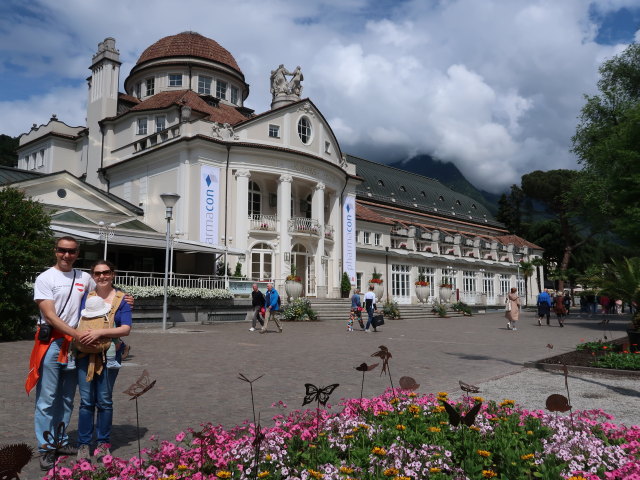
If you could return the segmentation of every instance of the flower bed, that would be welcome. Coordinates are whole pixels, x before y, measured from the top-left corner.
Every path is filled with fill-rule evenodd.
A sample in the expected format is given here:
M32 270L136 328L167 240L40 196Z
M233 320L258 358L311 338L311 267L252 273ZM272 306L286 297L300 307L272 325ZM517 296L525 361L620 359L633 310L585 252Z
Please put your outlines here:
M82 461L72 467L58 469L58 479L124 479L143 478L168 480L185 479L203 480L224 479L318 479L363 480L384 479L403 480L469 478L525 479L542 478L584 480L640 478L640 427L617 426L611 423L612 418L600 410L575 412L563 416L521 409L510 400L483 403L473 423L452 426L450 419L456 415L445 411L444 400L464 416L474 404L485 401L479 397L448 401L446 393L423 395L406 392L395 396L389 390L383 395L370 399L353 399L345 401L334 410L298 410L274 417L275 426L261 429L258 442L253 424L244 424L229 430L208 424L200 431L179 432L174 442L164 441L144 452L142 461L135 457L128 460L106 455L98 466Z
M221 289L195 288L177 287L168 287L167 292L169 297L189 299L229 299L233 298L233 294L229 290ZM135 298L146 298L163 297L164 293L164 287L158 286L127 286L120 287L125 291L130 294Z

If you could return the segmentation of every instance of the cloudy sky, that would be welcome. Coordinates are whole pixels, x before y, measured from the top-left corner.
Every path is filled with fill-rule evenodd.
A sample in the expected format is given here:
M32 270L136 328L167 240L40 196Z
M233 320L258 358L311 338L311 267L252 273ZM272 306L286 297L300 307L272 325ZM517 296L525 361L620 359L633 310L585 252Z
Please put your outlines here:
M3 0L0 4L0 133L15 136L27 131L33 123L46 123L53 112L69 125L84 125L87 70L98 43L108 36L114 37L122 59L121 83L146 47L163 37L191 29L216 40L234 55L252 89L246 105L260 113L270 107L269 72L282 62L290 69L300 64L305 77L303 95L312 99L330 122L345 152L385 163L423 152L454 162L475 185L496 192L519 180L521 175L535 169L575 168L577 163L569 148L585 93L595 93L598 65L640 38L640 7L637 0L328 0L321 1L259 0L220 1L216 0L155 0L150 2L75 0Z

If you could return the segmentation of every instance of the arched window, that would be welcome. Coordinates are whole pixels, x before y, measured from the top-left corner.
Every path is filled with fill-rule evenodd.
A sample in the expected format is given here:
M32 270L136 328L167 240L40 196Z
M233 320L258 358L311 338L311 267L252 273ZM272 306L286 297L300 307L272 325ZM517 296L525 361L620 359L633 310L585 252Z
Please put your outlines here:
M249 181L248 200L248 211L250 216L257 215L261 214L261 196L260 189L257 183L253 181Z
M303 116L298 122L297 128L298 130L298 134L301 140L304 144L308 144L311 140L312 132L311 123L308 118Z
M269 245L265 243L258 243L251 249L251 278L256 281L261 280L272 280L273 276L272 264L273 252Z

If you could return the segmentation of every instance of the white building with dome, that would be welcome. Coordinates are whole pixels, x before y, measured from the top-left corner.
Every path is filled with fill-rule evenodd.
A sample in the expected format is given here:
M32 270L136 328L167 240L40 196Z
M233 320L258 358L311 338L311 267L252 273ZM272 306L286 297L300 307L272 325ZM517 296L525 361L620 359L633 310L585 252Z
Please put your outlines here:
M168 192L180 194L171 226L177 232L171 269L178 274L212 277L224 255L232 272L237 262L247 280L274 281L279 289L294 265L308 297L339 297L341 273L346 270L355 286L365 290L375 267L385 281L384 295L402 303L416 303L414 283L422 273L430 282L430 298L438 297L438 283L452 283L457 297L470 303L497 304L510 286L524 290L518 262L541 256L541 248L508 233L481 204L430 179L344 154L328 122L313 102L301 95L303 77L300 67L290 71L282 65L271 72L272 109L258 114L243 105L251 89L233 55L215 41L192 31L161 38L144 51L124 81L125 94L118 91L121 63L114 38L104 39L92 59L88 81L87 126L70 127L54 116L46 125L35 126L20 137L18 177L2 183L21 187L49 208L56 234L73 233L85 242L86 262L101 258L100 221L115 225L108 256L123 270L145 272L164 271L163 238L166 223L160 194Z

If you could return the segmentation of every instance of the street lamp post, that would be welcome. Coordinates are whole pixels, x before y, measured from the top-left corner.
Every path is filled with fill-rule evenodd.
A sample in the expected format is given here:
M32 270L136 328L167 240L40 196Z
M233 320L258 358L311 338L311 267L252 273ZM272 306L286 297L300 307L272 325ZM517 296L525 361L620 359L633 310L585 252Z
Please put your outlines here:
M166 238L165 261L164 284L163 310L162 327L163 332L166 330L167 316L168 283L169 259L171 243L170 236L170 224L173 214L173 208L180 198L180 195L173 193L165 193L160 195L161 198L166 208L165 217L167 222L166 225Z
M174 254L174 247L178 237L182 235L183 234L179 231L177 229L171 237L171 242L170 261L170 265L169 269L170 275L171 278L170 283L173 288L174 284L173 262Z
M107 260L107 256L108 240L114 237L115 233L115 229L116 227L115 223L111 223L107 226L103 220L98 223L99 229L98 233L100 238L104 238L104 257L103 255L104 260Z

